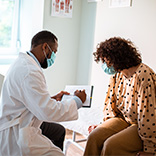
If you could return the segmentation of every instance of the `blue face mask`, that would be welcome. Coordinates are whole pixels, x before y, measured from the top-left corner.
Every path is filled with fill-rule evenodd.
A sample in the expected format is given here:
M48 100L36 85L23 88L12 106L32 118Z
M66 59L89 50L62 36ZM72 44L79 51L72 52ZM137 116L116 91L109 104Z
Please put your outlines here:
M104 71L106 73L110 75L114 75L116 72L113 66L109 67L107 65L105 61L103 65L102 63L102 68Z
M47 58L47 67L48 67L52 66L56 58L56 54L52 51L48 44L47 44L50 51L52 52L51 57L52 58L48 59L45 52L44 50L45 57Z

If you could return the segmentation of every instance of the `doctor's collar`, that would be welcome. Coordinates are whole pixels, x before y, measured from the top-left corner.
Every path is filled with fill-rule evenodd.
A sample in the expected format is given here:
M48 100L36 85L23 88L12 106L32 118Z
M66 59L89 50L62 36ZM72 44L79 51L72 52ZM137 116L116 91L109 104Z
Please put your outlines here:
M36 62L39 66L41 69L41 66L38 60L37 59L34 54L29 51L25 52L32 57Z

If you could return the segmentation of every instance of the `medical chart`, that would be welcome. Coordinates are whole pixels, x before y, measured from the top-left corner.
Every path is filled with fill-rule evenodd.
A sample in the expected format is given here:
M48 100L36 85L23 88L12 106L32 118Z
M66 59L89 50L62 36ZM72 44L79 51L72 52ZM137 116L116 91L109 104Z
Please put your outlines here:
M61 17L72 18L73 3L73 0L52 0L51 9L51 16Z

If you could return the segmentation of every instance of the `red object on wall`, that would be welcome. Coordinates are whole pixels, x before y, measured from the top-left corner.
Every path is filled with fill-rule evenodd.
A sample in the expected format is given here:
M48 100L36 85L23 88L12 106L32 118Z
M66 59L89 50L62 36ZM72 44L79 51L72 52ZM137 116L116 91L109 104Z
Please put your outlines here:
M65 0L65 4L68 5L70 4L70 0Z
M59 3L60 0L55 0L57 4L58 3Z
M63 9L64 11L64 2L63 1L59 4L62 6L60 7L62 11Z

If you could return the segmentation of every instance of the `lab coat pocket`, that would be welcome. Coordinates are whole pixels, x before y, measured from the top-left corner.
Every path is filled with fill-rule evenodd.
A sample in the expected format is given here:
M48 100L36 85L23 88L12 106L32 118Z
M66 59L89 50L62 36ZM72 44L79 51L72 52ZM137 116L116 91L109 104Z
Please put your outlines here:
M23 155L23 156L30 155L38 155L38 156L46 154L52 147L52 144L50 140L45 137L41 134L41 130L39 128L31 127L24 127L26 128L21 128L19 131L19 139L18 143L20 147L21 151Z

